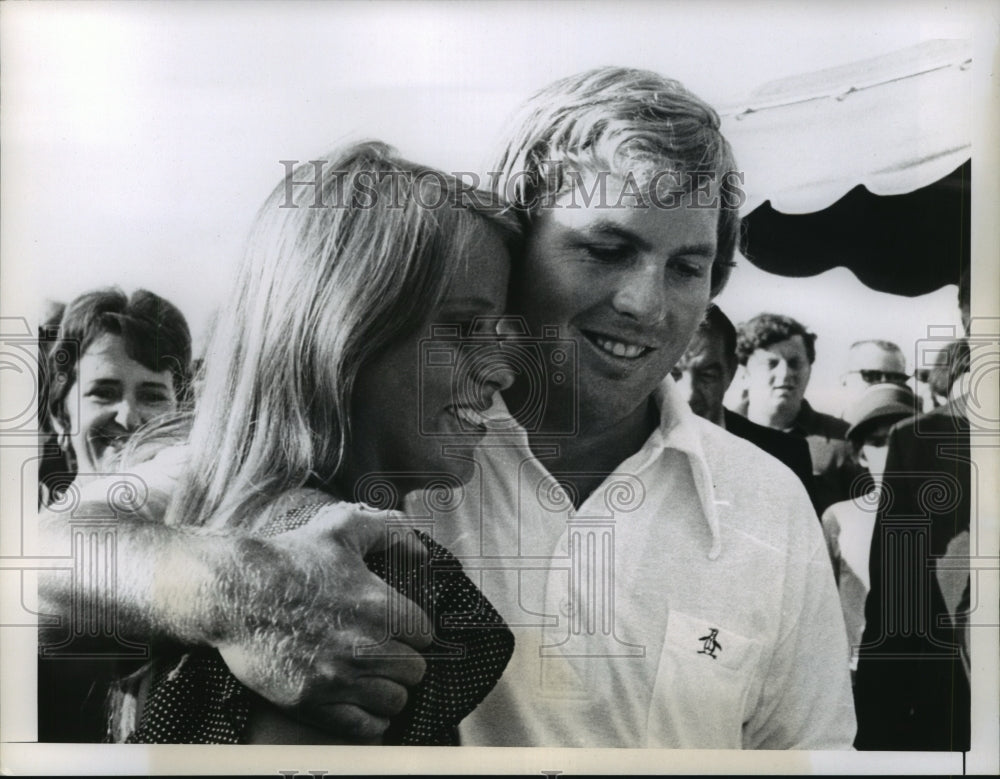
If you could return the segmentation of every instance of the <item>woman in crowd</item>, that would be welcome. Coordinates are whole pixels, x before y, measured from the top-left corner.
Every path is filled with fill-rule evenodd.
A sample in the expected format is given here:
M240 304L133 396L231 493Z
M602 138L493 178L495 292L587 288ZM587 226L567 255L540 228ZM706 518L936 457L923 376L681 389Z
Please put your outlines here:
M384 144L365 143L325 158L321 189L281 182L259 212L230 301L214 331L187 445L159 453L151 462L181 462L164 521L217 533L274 535L313 521L341 503L390 496L379 508L397 508L404 493L437 478L455 486L471 476L472 461L442 455L444 445L474 446L485 431L485 412L510 378L499 359L497 338L476 339L477 360L456 359L453 371L422 371L421 342L437 324L464 335L477 319L497 320L504 310L511 248L517 239L516 224L503 214L461 202L457 182L434 171L400 160ZM451 555L422 534L429 561L411 566L387 556L366 558L368 567L424 610L434 626L433 642L422 650L427 669L418 685L399 697L417 679L397 679L382 699L355 702L392 721L380 743L446 744L455 742L455 726L487 693L501 673L513 647L512 636ZM293 719L243 686L230 671L255 661L214 650L160 646L152 666L127 681L114 709L114 739L150 743L335 743L339 737ZM309 592L288 593L302 602L301 629L336 616L309 609ZM384 647L406 658L413 650L392 640ZM462 342L458 336L443 348L458 357ZM318 169L311 164L291 181L305 180Z
M133 433L145 423L176 411L190 379L192 339L185 318L173 304L147 290L138 290L128 297L120 289L110 288L86 292L67 305L59 327L57 339L47 353L48 412L69 469L57 481L46 485L49 502L71 482L109 472L119 452Z
M57 327L50 329L42 391L47 393L47 415L62 457L44 456L39 467L39 504L69 511L76 501L66 491L78 492L83 484L115 470L115 460L130 437L144 424L177 411L190 377L192 340L185 318L171 302L142 289L129 296L114 287L84 293L67 304ZM68 633L62 626L43 627L38 637L43 650L39 663L39 735L43 741L92 741L105 731L99 724L104 705L104 694L118 667L110 659L80 659L81 647L67 643L93 637L79 624ZM78 560L77 576L87 567Z

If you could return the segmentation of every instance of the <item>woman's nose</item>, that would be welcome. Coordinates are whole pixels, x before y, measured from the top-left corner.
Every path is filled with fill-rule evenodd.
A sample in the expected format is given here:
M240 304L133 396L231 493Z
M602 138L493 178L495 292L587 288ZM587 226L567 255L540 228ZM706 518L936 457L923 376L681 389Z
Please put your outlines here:
M137 403L134 403L127 399L123 399L116 405L114 418L115 422L128 431L132 431L141 426L144 420Z
M515 373L507 356L498 348L495 354L481 372L479 377L481 382L491 388L493 392L501 392L509 388L515 382Z

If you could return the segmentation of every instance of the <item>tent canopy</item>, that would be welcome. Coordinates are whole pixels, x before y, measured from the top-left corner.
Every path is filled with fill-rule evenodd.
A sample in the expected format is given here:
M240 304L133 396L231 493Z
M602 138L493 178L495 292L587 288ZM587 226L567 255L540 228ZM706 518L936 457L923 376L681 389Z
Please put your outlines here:
M723 130L731 141L745 176L745 254L759 267L785 276L810 276L840 265L850 268L868 287L912 297L958 281L963 268L969 268L969 201L971 166L971 55L968 41L935 40L874 59L772 82L756 90L745 104L722 111Z

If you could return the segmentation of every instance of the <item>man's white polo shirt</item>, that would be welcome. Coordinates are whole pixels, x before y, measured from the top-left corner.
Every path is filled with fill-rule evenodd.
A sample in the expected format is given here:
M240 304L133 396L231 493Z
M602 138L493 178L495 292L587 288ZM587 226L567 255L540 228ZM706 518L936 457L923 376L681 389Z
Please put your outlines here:
M855 731L844 622L821 529L801 483L788 469L756 447L693 415L668 377L658 394L662 421L639 452L623 462L577 510L544 461L555 452L531 452L525 431L488 435L474 453L478 473L452 502L421 492L410 496L407 512L453 552L516 634L516 652L498 685L460 727L463 744L527 746L850 749Z

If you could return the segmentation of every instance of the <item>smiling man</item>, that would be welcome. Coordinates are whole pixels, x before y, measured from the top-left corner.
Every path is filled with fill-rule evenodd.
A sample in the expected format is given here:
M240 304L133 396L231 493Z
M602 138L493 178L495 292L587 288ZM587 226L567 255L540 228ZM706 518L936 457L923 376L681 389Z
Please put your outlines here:
M521 427L499 424L474 453L480 473L454 510L432 513L436 536L454 551L516 634L515 654L496 688L460 726L463 745L716 748L849 748L854 722L843 624L824 541L804 487L791 472L747 442L695 415L669 375L730 272L738 231L737 204L725 189L737 168L714 111L676 82L645 71L606 68L563 79L531 98L516 119L498 163L497 188L513 201L528 226L528 250L513 270L510 306L534 337L556 343L569 357L539 380L525 371L503 397ZM427 516L428 496L414 496L413 513Z

